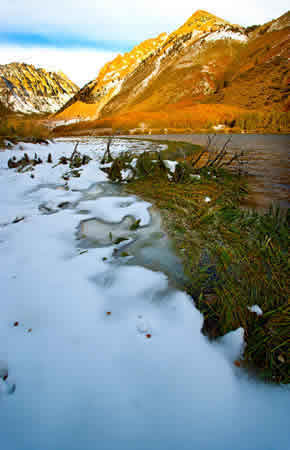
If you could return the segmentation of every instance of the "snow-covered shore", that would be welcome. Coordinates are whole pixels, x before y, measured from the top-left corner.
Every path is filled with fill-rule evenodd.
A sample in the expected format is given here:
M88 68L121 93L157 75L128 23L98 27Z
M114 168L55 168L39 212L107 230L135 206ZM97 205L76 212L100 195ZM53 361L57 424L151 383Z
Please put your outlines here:
M61 177L68 167L61 165L53 168L59 157L72 154L73 144L67 139L47 146L24 144L24 150L32 157L36 151L45 162L52 153L53 164L44 163L35 167L34 178L7 168L8 159L13 155L22 156L23 150L0 151L0 253L1 257L0 356L0 377L8 370L8 379L0 379L0 439L4 450L121 450L193 450L247 450L287 450L290 444L288 411L290 395L288 388L261 384L233 364L242 350L242 329L232 333L212 344L200 332L202 317L186 294L174 288L165 274L134 264L134 258L114 256L115 245L80 244L77 238L81 221L92 218L117 223L129 215L141 220L141 226L150 222L149 204L131 196L119 196L117 192L104 190L107 177L99 168L106 142L89 140L80 144L79 150L93 158L82 170L81 178L72 178L66 183ZM117 141L112 150L118 152L130 146L126 141ZM140 150L149 149L151 144L140 143ZM12 223L16 218L23 218L19 223ZM59 206L64 203L69 206L65 209Z

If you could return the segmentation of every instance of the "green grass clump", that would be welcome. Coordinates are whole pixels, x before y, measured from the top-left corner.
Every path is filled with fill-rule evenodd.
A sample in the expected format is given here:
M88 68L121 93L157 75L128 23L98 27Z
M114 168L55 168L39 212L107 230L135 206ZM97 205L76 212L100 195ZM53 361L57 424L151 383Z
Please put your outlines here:
M262 215L251 213L232 207L223 209L218 212L218 232L215 239L207 246L207 251L216 275L216 279L209 281L209 276L202 280L198 303L205 317L204 329L210 332L212 326L216 335L222 335L240 326L244 328L246 345L244 355L244 364L260 369L260 375L266 379L289 384L290 316L288 295L289 291L288 235L289 217L281 217L272 211ZM249 311L248 306L257 305L263 310L263 316Z
M290 383L290 360L290 328L288 243L289 211L286 215L273 208L265 214L245 210L241 208L241 202L247 194L246 180L238 172L231 172L221 163L216 167L203 166L194 170L200 177L194 178L187 176L176 181L174 175L170 180L158 159L153 170L148 160L142 176L134 178L127 185L126 189L154 203L162 213L164 223L174 242L177 250L183 261L188 281L186 289L192 296L197 306L204 315L203 332L212 339L243 326L246 345L241 365L254 368L263 379L279 383ZM257 315L248 308L257 304L263 311L263 315ZM179 166L188 168L187 161L182 160ZM140 166L144 168L144 162L141 154ZM195 149L193 158L196 162L197 153Z

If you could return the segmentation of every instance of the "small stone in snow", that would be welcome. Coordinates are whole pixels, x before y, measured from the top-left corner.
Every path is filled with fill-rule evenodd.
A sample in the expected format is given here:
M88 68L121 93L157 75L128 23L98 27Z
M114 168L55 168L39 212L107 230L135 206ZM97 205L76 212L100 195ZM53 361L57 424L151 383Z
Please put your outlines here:
M32 328L29 328L28 331L28 333L31 333L32 332Z
M2 363L0 360L0 380L1 378L5 381L7 380L8 376L8 368L6 367L1 367L1 363Z
M150 339L151 338L151 334L149 332L147 335L146 333L146 338Z
M18 320L17 322L16 320L13 325L15 327L17 327L19 324Z
M112 314L110 313L112 312L108 311L106 312L107 316L110 316Z
M63 202L62 202L58 204L58 208L62 208L63 209L67 208L71 206L71 203L67 201Z

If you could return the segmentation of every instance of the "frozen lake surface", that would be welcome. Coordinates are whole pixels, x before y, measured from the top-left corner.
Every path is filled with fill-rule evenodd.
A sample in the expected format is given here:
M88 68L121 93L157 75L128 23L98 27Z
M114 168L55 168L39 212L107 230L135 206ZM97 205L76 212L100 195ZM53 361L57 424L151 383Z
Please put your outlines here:
M94 158L83 168L81 178L71 178L66 186L62 176L69 168L63 165L52 168L59 156L72 154L73 144L67 139L46 146L23 144L29 156L37 152L46 161L48 153L52 153L53 163L37 165L32 179L29 173L20 174L7 169L7 159L13 155L22 156L23 150L11 150L0 153L0 253L1 257L0 352L0 447L6 450L220 450L288 450L290 446L289 415L290 386L279 387L263 384L233 364L242 351L243 333L241 328L212 344L201 334L202 316L194 306L191 298L175 286L182 277L182 267L161 227L159 214L145 202L131 195L122 194L116 186L110 184L98 166L107 141L83 140L78 149ZM115 153L134 147L149 149L151 144L115 140L113 148ZM130 229L135 219L141 219L141 228L135 231ZM17 223L12 223L16 217L25 219ZM113 243L121 237L127 239L117 244Z

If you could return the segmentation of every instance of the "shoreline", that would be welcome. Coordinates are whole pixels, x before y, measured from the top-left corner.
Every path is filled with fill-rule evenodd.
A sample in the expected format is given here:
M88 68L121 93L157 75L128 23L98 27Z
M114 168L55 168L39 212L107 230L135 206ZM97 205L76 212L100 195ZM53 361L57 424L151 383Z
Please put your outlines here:
M194 182L189 177L178 182L176 170L172 180L168 172L164 172L163 165L156 160L156 156L152 154L151 160L157 169L153 169L145 155L138 157L141 163L137 165L137 174L124 185L126 192L135 194L144 200L150 201L161 214L162 223L173 243L178 256L183 262L185 275L190 279L184 288L191 297L204 318L202 332L211 339L215 339L242 327L245 333L245 350L242 358L234 363L239 367L245 367L270 382L289 383L286 371L288 346L287 335L290 329L289 306L287 306L287 257L286 259L288 217L284 217L275 209L263 214L243 209L241 201L247 195L245 178L220 169L197 169ZM114 159L107 172L111 180L123 184L119 174L130 171L130 158L134 157L127 155ZM199 151L194 148L194 159ZM168 159L168 149L163 156Z

